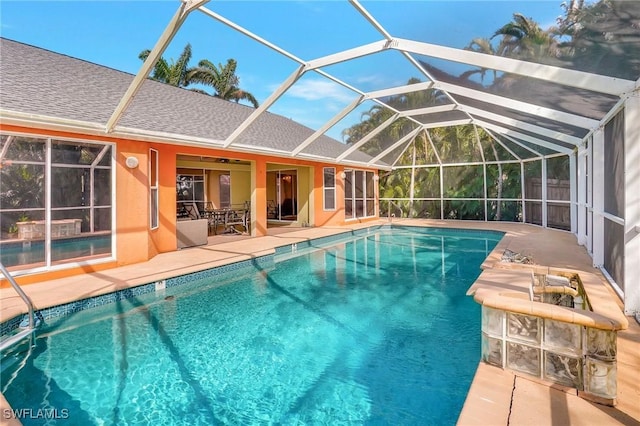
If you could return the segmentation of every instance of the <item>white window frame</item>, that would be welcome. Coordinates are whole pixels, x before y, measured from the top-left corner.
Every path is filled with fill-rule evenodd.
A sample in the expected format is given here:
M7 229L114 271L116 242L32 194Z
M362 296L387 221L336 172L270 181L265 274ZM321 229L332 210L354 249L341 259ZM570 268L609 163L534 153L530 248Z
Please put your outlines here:
M377 209L375 205L376 197L376 174L372 171L357 169L345 169L344 174L344 181L346 186L346 178L349 174L351 177L351 188L352 196L348 199L346 195L347 193L345 186L345 221L371 218L376 216ZM356 177L358 173L362 173L362 179L360 183L362 186L362 197L356 197ZM373 201L374 205L374 210L373 215L367 215L367 201ZM352 204L352 216L346 216L346 205L348 200L351 200ZM373 197L371 198L367 197L367 189L369 185L373 185ZM358 216L357 209L357 204L359 200L362 204L362 214Z
M336 186L336 167L323 167L323 211L336 211L337 207ZM333 186L327 186L325 178L327 172L331 172L332 170L333 176ZM333 199L333 208L327 208L327 202L330 193Z
M159 189L158 180L159 165L158 163L159 155L158 150L151 148L149 151L149 187L150 191L149 195L150 215L150 229L153 230L158 229L159 225ZM155 171L151 169L155 166ZM155 176L155 180L151 179Z
M43 165L45 180L43 188L45 196L44 208L27 208L26 211L43 211L46 231L45 240L45 259L42 264L28 268L11 270L14 277L37 273L63 270L83 265L90 265L110 262L117 259L116 245L117 233L116 220L117 216L116 207L116 159L117 147L115 143L99 140L89 140L82 138L52 136L47 132L39 133L13 132L2 130L0 135L30 138L42 140L45 145L45 159L43 163L37 162ZM55 142L65 142L110 147L110 151L108 155L110 162L108 166L95 165L94 169L109 169L111 184L109 204L95 206L92 193L89 205L92 231L93 233L93 209L109 208L111 212L111 226L109 232L111 236L111 249L109 254L94 259L66 258L59 261L52 261L51 248L51 231L52 211L72 210L77 207L65 208L52 208L52 167L58 167L60 163L52 163L51 145ZM83 166L64 165L68 168L79 168ZM17 163L26 163L36 164L32 161L25 160ZM93 185L93 176L90 183ZM5 212L12 209L4 209ZM15 210L24 211L20 208Z

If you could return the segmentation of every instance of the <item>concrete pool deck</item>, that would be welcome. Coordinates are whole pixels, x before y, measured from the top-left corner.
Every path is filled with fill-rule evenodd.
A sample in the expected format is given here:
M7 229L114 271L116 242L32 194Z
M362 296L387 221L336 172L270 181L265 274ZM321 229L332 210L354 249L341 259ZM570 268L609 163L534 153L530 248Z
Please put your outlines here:
M494 367L480 362L458 422L461 425L640 425L640 325L629 317L629 328L618 332L618 360L617 407L610 407L587 401L577 396L574 390L553 386ZM22 286L38 309L58 305L131 287L272 253L275 247L291 244L388 222L383 220L350 226L323 228L271 228L268 236L256 238L222 235L210 238L210 244L159 255L147 262L61 279ZM567 232L545 229L536 226L511 223L393 219L393 223L437 227L500 230L507 234L482 267L489 268L500 258L504 248L533 257L534 264L595 274L605 281L601 273L591 266L591 260L584 247L577 245L575 236ZM1 288L0 293L0 321L5 321L27 310L13 289ZM621 311L621 302L612 289L609 295ZM3 396L0 400L0 411L8 407ZM7 424L7 419L1 418L0 424Z

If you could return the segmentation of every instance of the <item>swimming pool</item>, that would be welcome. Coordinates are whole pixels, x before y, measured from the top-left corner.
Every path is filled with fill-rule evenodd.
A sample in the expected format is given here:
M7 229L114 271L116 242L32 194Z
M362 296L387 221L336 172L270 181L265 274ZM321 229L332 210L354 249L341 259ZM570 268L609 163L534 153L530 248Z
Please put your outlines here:
M243 269L217 278L196 281L86 311L58 320L40 331L30 354L14 353L4 356L2 376L3 393L14 409L29 408L55 414L66 424L315 424L455 424L480 357L480 308L464 293L480 272L479 266L498 241L502 234L405 228L379 231L316 249L276 256L270 264ZM24 425L34 419L23 418Z
M111 253L111 235L94 235L81 237L51 240L51 258L52 262L97 255L106 255ZM41 240L34 241L24 240L26 241L10 242L2 244L0 251L0 260L5 267L9 267L19 265L33 265L45 262L45 242Z

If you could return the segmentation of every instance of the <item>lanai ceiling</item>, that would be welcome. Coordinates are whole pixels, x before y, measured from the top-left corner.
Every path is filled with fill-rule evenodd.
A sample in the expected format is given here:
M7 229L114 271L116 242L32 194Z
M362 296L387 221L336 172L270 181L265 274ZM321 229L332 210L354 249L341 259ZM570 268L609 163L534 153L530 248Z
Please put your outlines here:
M250 150L240 136L259 122L262 115L278 111L278 105L308 87L312 79L322 89L307 99L309 110L322 103L324 93L335 98L339 92L341 103L322 125L311 126L313 134L298 141L297 147L289 152L290 157L309 158L350 165L359 164L384 169L392 168L404 150L419 136L429 143L435 154L431 157L436 164L444 161L439 154L441 142L432 137L432 129L451 126L474 125L485 130L499 146L504 160L518 160L560 153L569 154L594 131L604 125L620 108L626 98L639 90L640 2L615 2L612 16L591 30L604 35L599 43L610 41L603 55L568 62L543 54L539 63L513 59L416 38L413 31L409 36L405 23L390 19L380 12L382 2L331 2L322 15L324 22L317 22L318 16L308 7L300 7L301 2L284 2L290 13L269 25L274 31L245 28L242 13L234 13L233 7L246 2L219 2L204 0L177 2L177 10L107 123L107 132L116 130L120 119L153 69L154 64L186 22L198 18L198 25L213 25L241 35L246 42L264 46L264 67L274 62L290 64L290 73L250 115L222 141L211 142L211 147ZM287 50L287 37L299 37L299 33L288 32L288 26L312 29L306 34L312 46L321 46L311 53ZM343 142L343 149L330 156L320 157L309 149L325 135ZM320 28L341 33L340 42L320 44L311 41L322 39L322 33L313 33ZM332 16L350 16L353 25L348 28L332 28ZM424 2L424 26L438 16L430 16L432 2ZM375 113L385 118L368 129L364 121ZM251 5L252 13L260 13L260 8L273 6L273 2L256 2ZM519 2L497 2L487 6L515 9ZM353 32L366 36L369 42L353 44ZM347 140L346 130L359 123L362 127ZM375 83L373 77L384 72L393 74ZM497 27L475 36L490 38ZM461 2L448 2L455 8ZM590 72L582 71L587 63Z

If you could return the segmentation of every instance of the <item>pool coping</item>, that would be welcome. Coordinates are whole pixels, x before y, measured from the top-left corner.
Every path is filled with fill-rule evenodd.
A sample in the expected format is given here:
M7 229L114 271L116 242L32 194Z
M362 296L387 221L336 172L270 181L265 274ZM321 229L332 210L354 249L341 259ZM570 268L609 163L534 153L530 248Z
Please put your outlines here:
M477 303L491 308L557 320L603 330L623 330L629 327L628 320L617 307L604 286L594 275L586 272L580 272L535 266L527 267L523 265L522 267L484 270L466 294L472 296ZM537 274L552 275L578 275L587 296L591 304L591 310L564 307L530 300L529 295L529 289L532 270Z

